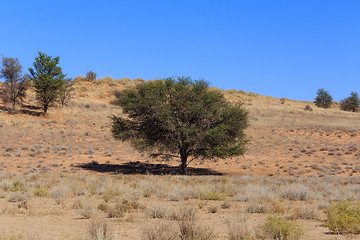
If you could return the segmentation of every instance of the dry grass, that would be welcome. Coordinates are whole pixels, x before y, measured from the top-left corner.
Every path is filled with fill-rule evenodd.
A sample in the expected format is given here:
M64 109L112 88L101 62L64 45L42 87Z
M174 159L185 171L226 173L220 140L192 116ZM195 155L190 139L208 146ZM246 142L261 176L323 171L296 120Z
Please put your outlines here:
M313 103L280 99L232 90L224 91L227 98L235 104L241 104L249 110L251 125L247 131L250 141L249 149L244 158L225 159L212 162L194 162L190 167L209 169L216 173L228 174L223 176L199 175L189 176L167 175L167 170L179 164L176 160L150 159L147 155L138 153L125 143L118 142L111 138L109 116L122 113L118 107L109 103L114 100L113 91L136 85L143 80L115 79L107 77L92 83L80 83L76 85L77 92L69 107L63 108L56 107L49 110L49 116L34 116L27 114L10 115L4 112L0 112L0 211L3 215L0 221L8 223L0 226L0 231L7 236L22 236L26 239L44 239L46 235L53 239L197 239L255 239L258 235L257 229L265 224L268 216L281 216L287 220L297 220L305 224L305 236L316 236L320 239L333 239L324 226L324 220L329 206L344 200L351 200L356 203L360 200L360 152L358 144L360 133L360 119L358 113L342 112L336 104L330 109L318 109ZM34 95L30 92L27 104L33 104ZM165 168L164 172L153 172L157 167ZM308 104L314 111L305 111ZM246 221L238 220L246 215Z

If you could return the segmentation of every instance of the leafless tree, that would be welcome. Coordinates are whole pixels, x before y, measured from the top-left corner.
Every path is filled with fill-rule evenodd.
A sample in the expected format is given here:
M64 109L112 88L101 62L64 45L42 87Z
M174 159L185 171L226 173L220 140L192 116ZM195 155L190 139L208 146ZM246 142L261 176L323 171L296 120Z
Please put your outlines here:
M22 70L23 70L22 66L17 58L6 57L2 57L2 67L0 71L0 78L6 79L3 86L0 90L0 94L2 99L5 103L11 103L12 107L11 111L15 111L15 107L17 103L22 103L26 95L26 91L28 87L28 77L22 74Z
M60 92L59 99L60 102L62 107L67 105L70 99L73 98L75 89L73 86L74 85L74 81L71 80L73 79L66 79L65 83L64 83L63 87Z

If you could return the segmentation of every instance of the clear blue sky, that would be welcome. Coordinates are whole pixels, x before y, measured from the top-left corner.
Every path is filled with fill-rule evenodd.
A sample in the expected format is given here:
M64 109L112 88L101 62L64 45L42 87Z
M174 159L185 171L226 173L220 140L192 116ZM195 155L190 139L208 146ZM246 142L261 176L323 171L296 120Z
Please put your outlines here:
M218 88L251 91L265 95L302 100L314 100L317 88L325 88L337 100L347 97L351 91L360 91L360 0L259 0L199 1L195 0L139 1L74 0L44 1L12 1L1 1L0 8L0 54L9 57L18 57L26 70L31 66L39 50L53 56L60 56L60 65L70 78L83 75L90 69L103 77L109 75L115 78L125 77L150 79L178 75L190 76L196 79L203 78Z

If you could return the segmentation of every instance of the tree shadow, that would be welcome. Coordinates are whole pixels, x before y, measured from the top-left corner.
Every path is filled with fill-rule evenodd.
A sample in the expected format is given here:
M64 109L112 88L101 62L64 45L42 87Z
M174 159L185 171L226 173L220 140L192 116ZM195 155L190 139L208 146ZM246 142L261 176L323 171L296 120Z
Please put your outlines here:
M36 106L30 105L22 105L23 110L22 108L20 111L21 113L26 114L33 116L39 116L43 115L43 114L42 110L41 112L35 110L40 110L41 108Z
M179 167L175 166L170 166L166 164L161 164L143 163L138 161L134 162L130 162L121 164L100 164L94 161L90 163L86 163L75 165L78 167L84 169L103 173L124 174L128 175L137 174L163 175L182 175ZM187 175L199 175L197 176L206 175L222 175L224 174L209 169L203 168L195 168L187 167Z

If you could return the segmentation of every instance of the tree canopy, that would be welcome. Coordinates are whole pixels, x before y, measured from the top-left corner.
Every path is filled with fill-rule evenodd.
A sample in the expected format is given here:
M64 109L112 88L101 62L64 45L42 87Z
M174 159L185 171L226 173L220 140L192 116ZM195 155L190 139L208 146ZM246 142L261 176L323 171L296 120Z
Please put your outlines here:
M117 104L121 106L126 116L112 116L112 133L115 138L124 141L129 141L137 149L141 151L149 151L178 156L181 160L180 168L182 173L186 173L186 169L189 163L196 159L203 159L224 158L234 156L243 155L246 149L247 140L244 131L248 124L247 111L239 106L235 106L227 102L223 94L219 91L210 89L208 83L202 80L194 81L188 77L172 77L162 80L151 81L140 84L133 88L125 90L118 96Z
M349 111L356 112L359 108L360 104L360 100L357 92L351 92L350 96L342 100L341 101L341 109L345 111Z
M321 88L317 90L317 97L315 99L315 103L317 107L328 108L330 108L332 103L333 98L332 97L329 93L329 92Z
M36 93L36 97L38 101L42 106L45 115L47 111L51 104L55 102L58 98L62 88L65 83L65 79L66 75L62 73L62 68L58 66L59 62L59 57L51 57L44 53L38 52L39 55L35 58L35 62L33 64L33 68L29 68L30 76L34 89Z

